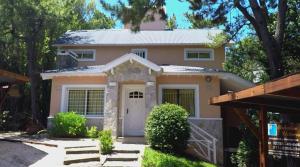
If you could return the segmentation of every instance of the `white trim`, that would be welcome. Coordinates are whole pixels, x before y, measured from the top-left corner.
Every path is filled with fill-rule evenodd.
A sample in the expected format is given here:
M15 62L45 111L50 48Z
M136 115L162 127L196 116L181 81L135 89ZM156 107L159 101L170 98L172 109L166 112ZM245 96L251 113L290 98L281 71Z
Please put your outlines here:
M68 49L68 52L73 51L71 52L82 51L92 51L93 53L93 58L91 59L81 59L75 58L79 61L82 62L95 61L96 59L96 49Z
M122 107L121 110L121 116L120 114L119 119L122 119L122 136L126 135L125 134L125 124L124 126L125 122L124 116L125 114L125 109L126 89L129 88L135 87L136 88L142 88L144 91L144 98L146 101L145 94L145 85L143 84L125 84L127 85L122 85L122 91L121 106ZM146 110L146 107L145 108Z
M214 59L214 49L204 48L185 48L184 51L184 61L213 61ZM188 58L187 56L187 52L190 51L204 52L206 53L207 51L210 55L210 58Z
M145 59L148 59L148 49L146 48L133 48L135 49L131 49L131 53L132 53L136 51L144 51L145 53ZM135 54L136 53L134 53L134 54Z
M107 92L106 94L107 88L106 90L106 85L102 84L69 84L67 85L62 85L61 101L60 108L60 112L67 112L67 107L68 103L67 98L68 100L68 95L67 90L71 88L81 88L86 90L93 89L104 89L104 107L103 114L104 114L105 110L106 110L105 105L106 107L106 98ZM104 115L101 115L98 116L94 115L85 115L86 118L104 118Z
M131 60L133 60L157 72L160 72L162 68L159 66L151 62L150 61L140 57L135 54L131 53L128 53L106 64L104 68L103 67L103 72L106 72L119 65Z
M188 117L191 119L196 118L200 118L200 110L199 106L200 102L199 91L199 85L195 84L160 84L159 87L159 104L162 104L162 89L166 88L181 89L194 89L195 93L195 116L192 117Z
M190 117L187 119L192 120L214 120L221 121L224 119L222 118L200 118Z

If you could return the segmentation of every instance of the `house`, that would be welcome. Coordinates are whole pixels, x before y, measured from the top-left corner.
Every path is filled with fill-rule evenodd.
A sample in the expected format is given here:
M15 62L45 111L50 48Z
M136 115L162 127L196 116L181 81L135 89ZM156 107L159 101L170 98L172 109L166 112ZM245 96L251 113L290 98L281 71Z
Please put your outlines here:
M220 107L207 105L210 97L217 96L229 90L234 91L243 89L253 85L235 75L222 70L222 64L225 60L225 45L218 48L210 48L206 45L212 42L212 38L223 31L215 29L183 29L165 30L165 22L152 23L142 24L140 32L134 33L127 29L111 29L91 30L69 31L59 38L54 45L58 48L58 54L60 69L46 71L40 75L45 80L52 79L50 114L48 119L49 126L51 126L51 120L56 113L74 111L86 117L89 125L94 125L102 129L111 129L114 137L131 136L143 136L146 117L155 105L167 102L182 105L190 114L190 119L194 140L199 142L195 145L201 147L200 152L206 159L222 164L223 158L223 143L222 120ZM202 140L208 143L203 145Z

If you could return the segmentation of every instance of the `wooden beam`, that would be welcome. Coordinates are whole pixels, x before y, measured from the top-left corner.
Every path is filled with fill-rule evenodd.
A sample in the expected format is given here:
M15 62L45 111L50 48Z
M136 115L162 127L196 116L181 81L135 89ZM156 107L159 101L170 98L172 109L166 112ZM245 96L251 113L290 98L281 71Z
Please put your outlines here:
M268 152L268 143L267 126L267 113L264 107L261 107L261 111L259 113L259 127L260 131L259 144L259 166L262 167L267 167L268 165L268 158L267 160Z
M3 77L15 80L19 82L29 82L29 78L23 75L18 74L11 72L3 70L0 69L0 77Z
M300 74L296 74L290 76L273 81L272 81L247 89L234 93L230 93L223 95L210 98L209 103L209 104L214 105L220 105L226 102L232 101L236 101L249 98L256 97L269 94L273 94L281 91L286 90L297 87L300 87Z
M259 133L258 128L254 125L249 117L245 112L246 111L241 111L242 109L233 108L232 110L234 111L234 112L245 125L247 126L257 139L259 139Z

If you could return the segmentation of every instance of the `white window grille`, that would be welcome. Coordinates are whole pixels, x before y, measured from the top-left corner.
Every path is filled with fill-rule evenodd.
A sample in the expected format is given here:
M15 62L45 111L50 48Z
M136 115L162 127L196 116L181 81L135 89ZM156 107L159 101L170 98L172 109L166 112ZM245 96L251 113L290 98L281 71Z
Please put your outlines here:
M143 58L147 59L147 49L132 49L131 52Z
M95 57L96 51L92 49L71 49L68 51L75 53L76 55L76 59L79 61L95 61Z
M71 88L67 90L68 96L67 111L70 112L72 111L85 116L103 116L104 110L104 89L87 89L77 88L79 89L73 88Z
M185 49L184 52L184 59L187 60L201 61L210 60L214 60L214 50L212 49L204 49L192 48L190 49Z

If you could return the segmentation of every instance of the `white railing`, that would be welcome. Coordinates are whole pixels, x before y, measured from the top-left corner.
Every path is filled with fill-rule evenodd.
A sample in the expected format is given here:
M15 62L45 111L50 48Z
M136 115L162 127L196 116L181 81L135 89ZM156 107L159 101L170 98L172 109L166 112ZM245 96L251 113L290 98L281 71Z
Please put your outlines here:
M189 141L189 145L193 147L194 150L198 155L199 156L207 160L216 164L217 163L216 156L216 145L217 139L213 136L195 124L190 121L189 120L191 131L191 135Z

